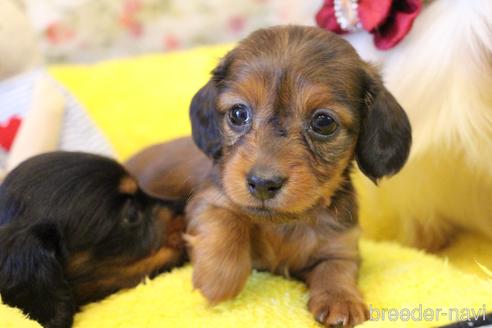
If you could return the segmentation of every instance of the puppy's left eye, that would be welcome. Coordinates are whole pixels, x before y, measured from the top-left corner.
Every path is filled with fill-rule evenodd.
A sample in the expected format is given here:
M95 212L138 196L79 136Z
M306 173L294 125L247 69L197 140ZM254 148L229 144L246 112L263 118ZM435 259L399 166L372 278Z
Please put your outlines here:
M123 214L122 220L124 225L132 225L139 224L142 220L143 222L143 214L140 210L135 207L135 205L130 202L128 202L125 206L125 207L122 214Z
M243 104L235 104L229 109L228 114L228 118L230 123L235 126L240 127L249 124L251 120L251 112L249 108L249 107Z
M338 124L334 117L329 113L325 111L320 111L315 113L312 118L310 124L312 130L316 133L321 135L326 136L333 134L338 128Z

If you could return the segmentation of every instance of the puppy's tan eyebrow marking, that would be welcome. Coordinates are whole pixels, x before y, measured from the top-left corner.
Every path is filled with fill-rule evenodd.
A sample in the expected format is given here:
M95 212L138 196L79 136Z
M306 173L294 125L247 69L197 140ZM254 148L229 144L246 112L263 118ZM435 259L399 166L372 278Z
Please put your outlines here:
M230 92L224 92L218 100L218 110L222 112L226 111L232 106L239 103L247 103L244 99L229 91Z
M307 113L311 114L318 109L331 109L337 114L345 126L351 126L354 122L354 114L343 104L336 102L331 90L323 86L315 85L303 85L298 93L299 97L295 98L297 106L307 109Z
M91 255L89 251L79 251L81 252L74 253L71 257L66 265L65 270L71 274L77 274L78 271L86 265L91 259Z
M121 180L118 188L119 192L126 194L135 194L138 190L138 185L136 181L131 177L130 176L126 176L121 179Z

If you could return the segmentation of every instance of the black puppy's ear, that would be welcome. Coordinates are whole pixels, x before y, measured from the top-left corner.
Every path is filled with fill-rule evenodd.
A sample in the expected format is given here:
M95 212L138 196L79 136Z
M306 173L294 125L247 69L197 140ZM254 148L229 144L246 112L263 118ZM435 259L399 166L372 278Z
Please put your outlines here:
M0 293L5 304L19 308L31 318L41 323L43 327L54 328L68 328L72 326L76 305L69 285L65 279L63 269L63 263L66 257L66 251L62 242L61 235L55 225L45 223L35 225L31 227L23 227L13 223L0 227Z
M384 86L380 76L374 68L368 65L364 68L365 90L365 102L362 117L361 128L356 148L356 160L361 171L375 183L381 178L385 176L390 176L398 172L404 165L408 157L411 144L411 127L406 113L393 96Z
M222 154L222 134L219 119L219 114L216 109L217 98L220 86L227 74L231 61L231 54L229 53L224 57L216 68L212 72L212 77L195 95L192 99L190 107L190 116L192 128L192 136L195 143L207 156L215 160L219 159Z

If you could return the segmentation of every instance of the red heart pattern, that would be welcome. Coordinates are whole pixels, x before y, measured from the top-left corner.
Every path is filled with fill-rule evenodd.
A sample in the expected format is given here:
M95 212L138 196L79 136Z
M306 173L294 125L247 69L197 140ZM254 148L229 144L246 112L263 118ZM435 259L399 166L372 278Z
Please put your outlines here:
M12 145L19 128L21 124L21 120L18 116L13 116L5 123L0 122L0 148L2 148L6 151L9 151Z

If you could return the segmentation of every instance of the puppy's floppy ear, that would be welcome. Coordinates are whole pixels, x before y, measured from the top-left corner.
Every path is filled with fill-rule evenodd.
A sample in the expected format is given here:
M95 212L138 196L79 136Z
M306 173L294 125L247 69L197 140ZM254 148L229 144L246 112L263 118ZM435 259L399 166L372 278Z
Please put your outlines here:
M360 132L356 148L356 159L359 167L363 173L376 183L381 177L393 175L398 172L407 160L411 144L411 128L407 115L391 93L385 88L381 79L375 68L368 65L364 67L365 92L366 94Z
M192 128L192 136L195 143L207 156L215 160L219 159L222 154L222 134L220 126L220 116L216 109L216 103L220 85L225 78L231 62L231 52L224 57L216 68L212 72L212 76L208 83L199 90L192 99L190 107L190 116Z
M190 114L192 129L192 136L195 143L207 156L213 159L217 159L221 157L222 147L222 139L219 122L219 118L216 109L217 88L214 81L210 80L207 84L198 91L192 99L190 107Z
M54 224L45 223L27 227L11 223L0 228L0 293L4 303L20 308L33 319L41 323L44 327L55 328L71 327L76 308L70 287L65 279L63 271L63 262L66 257L66 251L63 245L60 233Z
M181 214L184 212L186 205L186 199L170 198L163 199L165 198L154 197L150 196L150 197L158 206L170 209L170 210L176 214Z

